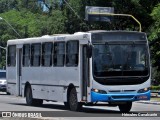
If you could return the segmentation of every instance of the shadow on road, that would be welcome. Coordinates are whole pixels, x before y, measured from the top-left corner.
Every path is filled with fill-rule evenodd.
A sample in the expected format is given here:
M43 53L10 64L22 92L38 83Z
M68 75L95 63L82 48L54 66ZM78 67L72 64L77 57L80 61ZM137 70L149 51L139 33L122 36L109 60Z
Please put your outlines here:
M119 111L111 110L102 109L94 108L88 108L84 107L86 108L83 107L81 111L78 112L67 110L64 105L50 104L44 104L41 106L34 106L40 108L46 108L51 110L46 110L48 111L41 109L37 111L42 113L42 116L49 117L54 117L52 116L57 117L121 117L122 115ZM28 106L24 103L25 104L14 103L10 103L8 104L23 106ZM31 107L31 111L27 111L29 112L33 112ZM63 111L58 111L61 110Z
M97 114L95 113L102 114L110 113L117 114L121 114L120 111L112 110L108 110L101 108L103 109L99 108L89 108L83 107L81 111L78 112L81 113L92 113ZM67 109L66 108L64 105L54 104L44 104L41 106L33 106L31 107L45 108L50 109L65 110L69 110ZM27 106L25 103L8 103L14 105ZM71 112L73 112L72 110Z
M58 117L122 117L122 113L120 111L114 110L109 110L110 107L107 108L109 109L97 108L91 108L83 107L81 111L77 112L71 111L66 109L64 105L60 104L55 104L51 103L53 104L44 104L41 106L32 106L30 107L41 108L38 111L43 113L44 116L53 117L51 116ZM132 111L128 114L133 114L138 115L139 113L146 114L144 113L148 113L150 112L140 111ZM10 103L8 104L23 106L28 106L24 103ZM31 108L29 112L33 112L32 109L34 108ZM47 108L47 112L46 110ZM44 108L46 109L43 109Z
M33 107L43 108L52 109L65 110L67 110L64 105L50 104L44 104L40 106L30 106ZM25 104L27 103L10 103L9 104L16 105L25 106L29 106Z

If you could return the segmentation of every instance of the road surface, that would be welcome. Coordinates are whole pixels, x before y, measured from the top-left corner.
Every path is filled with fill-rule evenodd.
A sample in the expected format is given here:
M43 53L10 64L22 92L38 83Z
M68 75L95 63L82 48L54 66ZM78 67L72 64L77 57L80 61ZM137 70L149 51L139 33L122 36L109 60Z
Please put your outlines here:
M135 119L142 120L159 120L160 118L155 116L157 115L160 116L160 105L146 104L134 102L130 113L126 114L124 114L120 113L118 107L107 107L109 106L101 107L102 106L96 107L83 107L83 110L80 112L75 112L67 110L64 106L63 103L55 102L47 102L45 101L43 105L39 107L31 106L26 106L25 99L25 98L13 96L11 95L6 95L6 93L0 92L0 114L2 114L2 112L11 112L12 116L16 118L12 118L13 119L17 119L18 114L19 115L18 119L20 119L23 115L23 119L30 119L32 118L28 118L28 115L35 117L37 117L33 119L55 120L79 120L83 119L90 120L95 120L99 119L100 116L101 118L101 120L113 120L111 119L120 120L118 119L129 120ZM4 117L1 119L12 119L10 118L8 118ZM148 117L149 115L155 117ZM144 117L144 115L147 115L147 117ZM42 115L42 119L41 117Z

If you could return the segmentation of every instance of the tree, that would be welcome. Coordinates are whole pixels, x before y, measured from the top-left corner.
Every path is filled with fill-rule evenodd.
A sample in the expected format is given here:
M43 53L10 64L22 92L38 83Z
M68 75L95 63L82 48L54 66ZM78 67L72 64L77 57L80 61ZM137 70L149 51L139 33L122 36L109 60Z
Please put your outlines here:
M160 37L160 3L157 5L156 5L152 11L151 16L154 21L151 26L150 29L151 33L149 37L150 40L152 40L156 39Z
M154 78L156 83L160 83L160 46L159 48L160 44L160 3L156 5L152 11L151 16L154 21L151 25L150 30L149 40L152 41L153 45L152 43L151 50L152 60L154 68L153 70L154 70L153 78Z

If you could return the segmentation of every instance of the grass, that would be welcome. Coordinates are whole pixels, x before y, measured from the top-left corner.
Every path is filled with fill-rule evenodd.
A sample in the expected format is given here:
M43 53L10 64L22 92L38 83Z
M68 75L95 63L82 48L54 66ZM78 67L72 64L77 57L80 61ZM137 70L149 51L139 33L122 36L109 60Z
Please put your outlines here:
M151 100L158 101L160 102L160 97L152 97Z

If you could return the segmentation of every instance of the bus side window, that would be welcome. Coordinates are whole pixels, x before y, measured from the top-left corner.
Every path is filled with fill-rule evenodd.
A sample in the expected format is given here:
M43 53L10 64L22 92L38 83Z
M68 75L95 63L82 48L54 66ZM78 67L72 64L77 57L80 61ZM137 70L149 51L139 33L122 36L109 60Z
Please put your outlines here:
M54 66L64 66L65 56L65 42L55 42L54 45L54 57L53 55L54 61Z
M71 66L78 66L78 59L79 53L78 55L79 51L79 42L77 41L69 41L67 42L66 51L66 66L70 67Z
M28 67L26 66L30 66L30 44L26 44L24 45L23 46L23 66Z
M46 42L48 43L43 43L42 46L42 66L52 66L52 57L53 43L51 42Z
M39 43L34 43L36 44L32 44L31 47L31 66L40 66L41 54L41 44Z
M10 45L9 47L8 45L8 50L7 63L8 67L11 67L12 65L12 67L15 66L16 66L16 46L14 45Z

